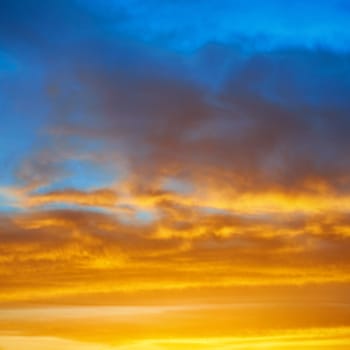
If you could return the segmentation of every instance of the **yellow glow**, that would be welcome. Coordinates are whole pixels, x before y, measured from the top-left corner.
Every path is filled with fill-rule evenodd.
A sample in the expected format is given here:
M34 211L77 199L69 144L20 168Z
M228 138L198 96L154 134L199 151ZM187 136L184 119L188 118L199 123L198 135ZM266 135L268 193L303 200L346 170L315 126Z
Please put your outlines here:
M106 350L133 349L138 350L205 349L209 350L258 349L301 349L305 350L328 349L347 349L350 344L350 327L299 327L292 329L287 327L269 328L268 323L262 324L263 320L259 320L259 307L268 312L271 318L277 317L273 310L273 305L260 306L256 304L248 305L241 304L234 306L217 306L213 305L146 307L62 307L42 309L4 309L0 316L0 325L4 327L0 337L0 348L6 350L14 350L24 348L28 350L48 349L53 350L59 349ZM237 328L237 320L232 313L241 313L243 321L247 312L248 328ZM292 309L279 306L286 316L291 316ZM217 323L217 328L212 326ZM226 319L224 323L222 317Z

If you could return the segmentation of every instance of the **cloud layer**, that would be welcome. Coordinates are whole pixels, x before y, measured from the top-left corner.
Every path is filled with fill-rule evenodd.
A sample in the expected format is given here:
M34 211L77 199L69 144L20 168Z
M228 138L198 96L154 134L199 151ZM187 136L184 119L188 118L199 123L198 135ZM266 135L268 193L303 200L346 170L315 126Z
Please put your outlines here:
M239 326L239 321L217 306L238 303L284 303L271 320L271 329L277 330L284 309L289 312L283 327L316 329L331 327L320 343L311 336L284 335L276 346L301 345L308 349L331 345L346 346L348 321L350 250L350 53L349 8L346 1L319 1L317 5L300 1L290 4L280 1L194 1L12 1L2 0L0 15L0 103L1 107L0 144L0 303L2 307L73 304L104 305L216 305L216 312L182 310L168 319L178 333L156 328L165 321L161 318L151 323L160 333L147 341L148 348L201 347L203 334L195 334L193 319L205 318L203 332L212 329L212 320L230 320ZM89 324L77 335L67 335L67 329L48 334L34 319L10 326L9 331L35 329L38 337L47 335L80 339L88 338ZM204 344L208 348L228 349L244 345L222 322L221 338ZM306 306L310 302L321 307L319 321L293 314L293 307L299 302L305 315L311 312ZM244 322L254 322L254 330L265 327L258 307ZM0 346L12 350L21 339L3 339L0 333ZM327 325L327 304L347 306L334 312ZM193 315L188 333L178 325ZM170 343L163 341L172 334L176 338ZM143 344L141 337L134 345L136 349ZM265 335L265 343L277 341ZM0 325L8 321L0 317Z

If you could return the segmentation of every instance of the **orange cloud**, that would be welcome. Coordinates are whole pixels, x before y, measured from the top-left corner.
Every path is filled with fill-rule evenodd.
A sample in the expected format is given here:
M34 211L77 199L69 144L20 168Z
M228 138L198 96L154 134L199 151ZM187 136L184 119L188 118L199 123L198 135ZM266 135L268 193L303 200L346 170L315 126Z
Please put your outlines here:
M118 199L117 195L114 191L107 189L100 189L88 191L84 191L73 189L67 189L63 190L52 191L44 193L36 193L29 196L24 200L24 205L30 207L40 206L50 204L55 204L59 203L64 204L73 204L85 206L100 207L114 207L116 204Z
M17 214L3 215L0 225L0 275L2 282L1 301L11 301L33 299L58 298L74 295L78 297L87 293L130 293L155 290L164 291L214 287L229 288L240 286L290 285L350 283L348 272L350 262L347 252L350 248L349 228L350 223L346 214L336 213L275 216L265 215L248 216L229 213L213 213L197 208L162 202L157 216L150 223L134 222L124 222L114 213L95 213L91 211L56 210Z

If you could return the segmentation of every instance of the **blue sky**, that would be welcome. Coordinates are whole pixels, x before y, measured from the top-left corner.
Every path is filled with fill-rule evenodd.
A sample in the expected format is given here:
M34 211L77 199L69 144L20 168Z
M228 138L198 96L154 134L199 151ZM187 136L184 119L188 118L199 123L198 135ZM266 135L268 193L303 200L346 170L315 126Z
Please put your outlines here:
M215 42L229 45L238 40L255 39L265 39L265 43L260 46L302 46L311 47L324 46L337 50L345 51L349 44L349 30L348 25L349 7L346 1L322 1L314 2L298 1L288 2L275 0L261 1L232 1L222 0L217 2L211 1L147 1L89 1L88 6L93 13L97 13L110 19L120 19L119 23L112 24L110 30L121 31L125 34L157 45L181 51L192 51L208 43ZM86 1L80 4L87 5Z
M298 163L301 155L312 162L312 172L318 176L327 176L326 163L333 162L331 169L338 173L347 168L347 163L340 150L347 146L350 75L349 69L350 11L347 1L239 1L54 1L24 0L20 1L3 1L0 19L0 61L1 147L0 162L2 169L0 183L4 186L19 184L46 177L45 170L57 174L46 185L60 188L71 187L85 188L109 186L114 180L118 183L131 168L145 166L155 177L162 176L156 167L179 168L178 163L225 167L222 163L233 162L221 149L238 146L229 138L233 135L239 136L238 147L253 149L252 165L233 152L232 158L243 172L256 168L272 175L276 166L284 169L276 181L284 183L288 168L284 149L289 148L290 164ZM261 155L255 150L263 133L271 133L276 143L269 145L264 140L265 153ZM111 158L108 165L82 159L87 153L98 158L102 154ZM23 179L23 167L30 162L41 165L35 167L38 173ZM206 154L199 150L200 144L213 137L213 148ZM262 132L257 125L276 122L276 130ZM190 181L196 166L188 170L181 181ZM187 143L195 143L187 155L181 150ZM123 159L123 165L110 166L116 158ZM44 151L52 155L40 160ZM243 114L245 118L231 117ZM300 142L293 145L296 136ZM254 127L258 130L254 140ZM166 140L173 148L163 144Z

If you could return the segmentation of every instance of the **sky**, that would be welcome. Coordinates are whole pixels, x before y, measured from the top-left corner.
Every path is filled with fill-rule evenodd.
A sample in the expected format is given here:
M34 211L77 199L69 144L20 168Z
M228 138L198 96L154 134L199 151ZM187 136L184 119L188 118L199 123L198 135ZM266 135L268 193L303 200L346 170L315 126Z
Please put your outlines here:
M197 349L206 350L257 349L344 350L350 348L350 2L346 0L308 1L259 0L0 0L0 350L41 350L148 350Z

